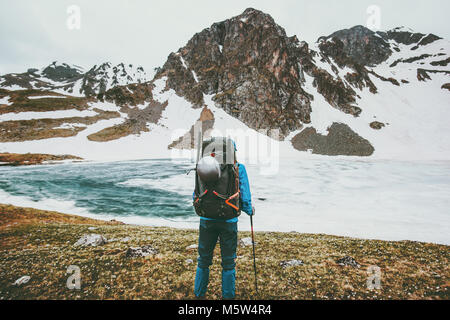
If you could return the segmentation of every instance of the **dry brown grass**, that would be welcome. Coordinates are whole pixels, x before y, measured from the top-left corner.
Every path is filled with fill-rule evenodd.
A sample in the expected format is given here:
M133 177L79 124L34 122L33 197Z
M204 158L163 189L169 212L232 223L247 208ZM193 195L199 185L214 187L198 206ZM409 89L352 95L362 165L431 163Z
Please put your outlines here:
M0 205L0 299L192 299L197 252L186 250L186 247L197 242L197 231L122 225L58 213ZM257 234L257 258L260 295L256 296L253 283L253 264L251 247L238 248L237 271L237 298L242 299L378 299L449 299L448 289L450 273L448 267L450 250L448 246L407 241L395 242L356 239L323 235L263 232ZM208 295L209 299L220 299L220 255L217 247L216 249ZM100 247L73 247L74 243L84 234L95 233L114 240ZM70 290L66 288L67 275L66 271L69 265L77 265L81 268L82 290ZM128 247L150 245L159 250L159 254L148 258L126 258L125 253ZM382 273L380 290L368 290L366 284L368 276L367 267L372 265L380 266ZM339 266L336 261L345 256L351 256L361 264L361 268ZM281 260L302 259L305 265L283 269L280 265ZM13 281L24 275L32 276L30 282L20 287L12 286ZM243 232L239 237L248 237L249 233ZM130 238L127 243L120 240L126 237ZM195 263L187 263L186 259L192 259ZM98 229L90 230L91 225Z
M1 165L11 165L15 166L22 165L34 165L41 164L45 162L61 161L66 160L83 160L82 158L70 155L60 155L38 154L32 154L30 153L26 154L4 153L0 153L0 163L6 163Z

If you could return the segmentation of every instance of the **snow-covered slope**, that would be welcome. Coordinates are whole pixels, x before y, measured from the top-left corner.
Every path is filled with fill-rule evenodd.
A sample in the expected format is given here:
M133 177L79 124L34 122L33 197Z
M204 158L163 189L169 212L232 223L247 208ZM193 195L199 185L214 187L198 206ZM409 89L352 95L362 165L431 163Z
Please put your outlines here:
M75 154L86 159L99 161L161 158L179 158L194 157L195 153L193 150L169 150L168 145L188 132L193 124L200 118L201 109L194 109L191 103L180 97L172 89L165 90L167 78L156 80L155 87L152 93L155 100L168 103L157 124L148 124L149 132L143 132L138 135L131 135L115 140L107 142L96 142L86 139L89 135L104 129L123 123L129 116L125 113L120 113L120 117L108 120L102 120L94 124L86 126L85 130L73 137L17 142L0 143L0 152L23 153ZM261 143L267 142L267 145L275 145L276 142L265 135L248 128L245 124L234 118L215 106L210 96L206 96L205 100L208 108L213 112L216 120L213 135L232 135L242 146L239 154L242 158L246 157L244 144L249 135L255 137ZM94 110L115 111L120 111L120 107L110 103L101 102L89 103L90 108L83 112L95 113ZM22 119L35 119L37 112L32 114L23 114ZM71 113L59 116L59 118L76 116ZM53 111L51 116L59 112Z
M357 118L331 108L323 96L319 94L313 84L314 79L306 75L305 91L314 95L315 99L312 103L311 124L306 126L315 128L319 133L327 134L327 129L335 122L347 124L351 129L368 140L375 148L374 158L423 159L450 159L450 130L447 125L450 114L450 92L442 87L450 82L450 67L436 65L435 61L444 61L449 58L450 44L447 40L442 39L425 46L412 50L417 44L404 45L391 41L400 51L394 51L386 61L368 69L387 79L391 78L397 80L398 85L382 80L374 75L369 73L370 79L377 88L377 93L373 94L368 88L354 88L357 94L356 104L363 110ZM333 63L334 73L328 63L319 62L322 68L328 68L330 72L336 79L340 79L350 86L345 77L348 73L355 72L346 66L342 68ZM430 79L418 80L418 69L445 71L449 72L428 73ZM381 130L374 130L368 125L375 121L385 124ZM319 50L317 46L313 49Z
M94 66L90 69L85 69L79 66L55 61L46 67L39 69L29 69L26 73L18 74L8 74L0 77L0 88L11 90L22 90L26 89L49 90L63 94L67 94L79 97L92 96L102 93L116 86L127 85L133 83L142 83L151 80L151 75L147 74L142 67L122 63L115 65L109 62Z
M376 159L413 159L450 160L450 130L447 123L450 116L450 93L449 42L436 36L414 33L403 28L375 33L361 26L339 31L328 37L323 37L310 46L294 37L287 37L284 31L270 16L249 8L242 15L214 25L198 34L176 53L170 54L166 63L151 81L142 68L121 64L115 66L107 63L85 70L77 66L54 63L40 70L34 69L22 74L11 74L0 77L0 152L70 154L93 160L113 160L194 156L194 151L169 148L174 142L188 134L203 112L212 112L214 135L233 136L238 142L240 159L275 161L276 157L321 157L315 153L326 155L368 155ZM244 42L235 42L246 34L261 34ZM333 124L345 124L344 131L332 132ZM373 152L360 154L362 148ZM268 138L278 131L279 135Z

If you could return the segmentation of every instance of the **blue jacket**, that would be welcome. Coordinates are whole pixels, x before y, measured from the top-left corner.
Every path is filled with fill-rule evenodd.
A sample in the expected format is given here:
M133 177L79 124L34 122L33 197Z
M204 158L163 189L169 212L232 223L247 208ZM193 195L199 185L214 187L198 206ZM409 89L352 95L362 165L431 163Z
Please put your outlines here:
M240 209L249 215L252 215L253 213L251 195L249 182L248 177L245 166L239 163L238 166L239 171L240 193ZM225 221L230 223L234 222L238 222L238 217L231 219ZM209 218L201 217L202 220L218 220ZM195 191L192 198L195 199Z

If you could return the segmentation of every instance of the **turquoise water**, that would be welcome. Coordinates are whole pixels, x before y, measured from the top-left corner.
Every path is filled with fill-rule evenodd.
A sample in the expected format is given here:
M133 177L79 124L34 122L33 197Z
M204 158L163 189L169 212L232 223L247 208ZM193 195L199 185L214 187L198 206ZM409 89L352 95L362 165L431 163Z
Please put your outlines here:
M362 238L392 240L412 240L450 244L450 162L407 162L403 161L347 160L330 158L282 160L276 175L263 175L258 165L247 165L254 205L256 209L255 230L330 234ZM145 160L135 161L100 163L91 162L23 167L0 167L0 202L16 205L104 219L115 219L126 223L187 228L198 228L198 218L192 209L192 194L194 186L194 173L185 174L194 164L187 160ZM249 218L244 214L239 219L239 230L249 230L250 224Z
M51 199L61 200L61 206L68 201L78 208L84 208L92 214L103 214L121 217L132 216L150 217L167 219L188 218L196 218L195 214L192 208L192 189L189 184L194 181L194 174L186 175L186 171L193 166L189 163L174 163L170 161L155 161L148 160L144 161L101 163L87 163L22 167L0 167L0 189L9 195L26 198L37 203Z

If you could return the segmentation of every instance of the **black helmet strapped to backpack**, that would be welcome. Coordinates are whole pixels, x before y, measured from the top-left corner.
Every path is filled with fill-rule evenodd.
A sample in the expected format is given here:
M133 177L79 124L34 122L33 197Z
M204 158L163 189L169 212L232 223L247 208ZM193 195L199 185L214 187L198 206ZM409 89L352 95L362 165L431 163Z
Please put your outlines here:
M194 207L197 214L202 217L218 219L231 219L240 215L239 192L239 171L236 159L236 148L233 140L226 138L219 138L215 137L203 142L201 153L202 158L198 162L196 170L195 192Z

